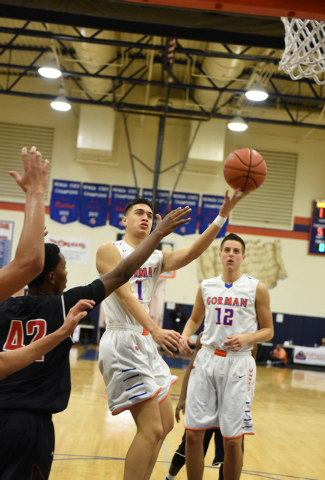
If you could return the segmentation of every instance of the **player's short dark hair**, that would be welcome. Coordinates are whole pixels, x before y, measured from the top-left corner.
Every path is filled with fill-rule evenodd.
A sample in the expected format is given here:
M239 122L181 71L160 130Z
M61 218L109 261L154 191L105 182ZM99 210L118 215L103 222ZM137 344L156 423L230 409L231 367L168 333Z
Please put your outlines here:
M243 254L245 254L245 243L242 238L237 235L234 233L229 233L229 234L225 236L221 243L220 247L220 251L224 250L223 249L224 243L229 240L233 240L239 242L242 246Z
M141 197L137 197L128 203L125 208L124 215L125 216L130 208L131 208L135 205L140 204L144 204L148 206L153 210L152 202L149 200L145 198Z
M34 279L27 285L30 287L40 287L44 282L46 276L57 267L61 259L60 252L60 248L56 244L50 243L45 243L44 248L45 248L45 252L44 267L42 272Z

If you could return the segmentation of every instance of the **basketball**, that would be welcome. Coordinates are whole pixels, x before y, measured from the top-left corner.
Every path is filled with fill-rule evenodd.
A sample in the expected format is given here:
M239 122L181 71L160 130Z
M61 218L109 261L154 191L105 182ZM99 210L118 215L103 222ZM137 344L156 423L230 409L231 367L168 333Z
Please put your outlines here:
M265 160L263 158L255 149L244 148L233 151L225 160L223 169L224 177L229 186L234 189L240 188L241 191L252 191L259 187L263 182L267 173L267 168Z

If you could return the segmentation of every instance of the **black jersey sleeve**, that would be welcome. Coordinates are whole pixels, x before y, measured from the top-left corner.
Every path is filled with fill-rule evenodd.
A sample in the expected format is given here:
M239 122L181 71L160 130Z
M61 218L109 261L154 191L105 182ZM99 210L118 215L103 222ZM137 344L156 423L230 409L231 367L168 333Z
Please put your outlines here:
M66 315L70 309L81 299L85 299L94 300L96 305L94 307L103 301L105 297L105 289L104 285L100 279L97 279L90 284L85 286L73 288L63 293L65 309Z

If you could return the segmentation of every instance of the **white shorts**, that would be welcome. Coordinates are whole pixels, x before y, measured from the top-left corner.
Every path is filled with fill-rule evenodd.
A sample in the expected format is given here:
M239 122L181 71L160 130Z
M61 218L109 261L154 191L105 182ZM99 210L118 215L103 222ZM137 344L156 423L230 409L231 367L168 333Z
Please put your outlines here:
M253 400L256 374L256 366L250 352L228 352L226 357L215 355L213 349L203 346L196 357L189 381L187 393L185 420L185 428L192 430L204 430L219 427L224 438L235 438L247 434L254 434L254 427L250 411L250 407Z
M106 387L109 408L114 415L152 398L158 395L159 404L168 396L170 388L179 378L172 375L168 366L158 353L156 344L150 335L142 335L142 328L129 326L127 327L110 327L102 336L99 347L99 368L102 374Z

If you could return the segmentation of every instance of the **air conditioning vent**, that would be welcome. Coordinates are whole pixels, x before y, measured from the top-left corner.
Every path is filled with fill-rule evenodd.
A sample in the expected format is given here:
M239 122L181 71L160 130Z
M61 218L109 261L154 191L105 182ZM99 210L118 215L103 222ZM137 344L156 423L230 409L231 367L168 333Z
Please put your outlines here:
M38 126L14 124L0 123L0 189L1 197L7 197L15 199L25 199L25 194L16 183L7 173L11 170L17 171L21 175L23 172L23 166L21 156L21 148L26 146L29 152L31 147L35 145L42 154L42 160L48 159L51 163L54 135L54 128L47 128ZM49 190L49 185L48 183L44 195L45 202L48 202Z
M298 154L294 153L275 152L259 150L259 152L265 159L267 166L267 175L263 184L237 204L230 218L230 223L236 225L240 225L270 228L289 229L293 229L293 211L296 176L298 160Z

